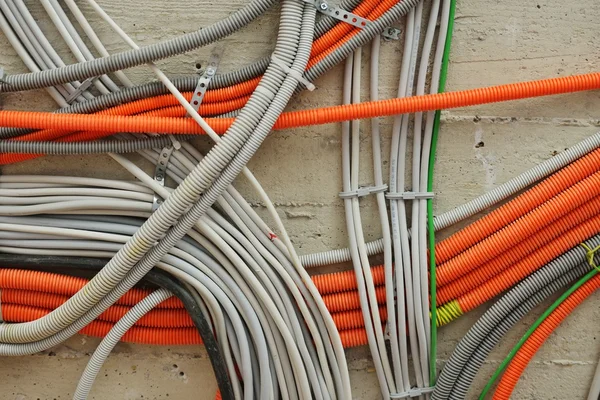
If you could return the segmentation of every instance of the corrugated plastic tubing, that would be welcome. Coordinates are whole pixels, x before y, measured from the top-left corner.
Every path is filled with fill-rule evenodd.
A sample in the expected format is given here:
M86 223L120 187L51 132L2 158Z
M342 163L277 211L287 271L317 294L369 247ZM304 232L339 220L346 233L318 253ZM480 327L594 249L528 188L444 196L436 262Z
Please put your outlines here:
M319 292L323 295L326 294L342 292L347 291L356 290L357 286L355 274L353 270L310 276ZM373 277L374 284L380 286L385 283L384 266L373 266L371 270Z
M39 271L11 269L0 269L0 305L7 303L36 307L50 310L56 308L62 304L89 281L84 278ZM326 294L328 289L337 290L329 286L316 284L328 309L332 314L335 323L339 330L344 330L363 326L361 312L356 312L360 307L357 291ZM192 321L183 309L183 305L177 298L172 298L160 304L158 308L152 311L140 320L139 324L146 326L167 327L180 327L193 326ZM145 290L133 288L114 305L98 317L99 319L114 323L149 292ZM378 304L385 304L385 290L382 286L377 288L376 293ZM386 320L386 315L382 311L382 318Z
M563 253L583 242L599 232L600 230L600 216L596 216L554 240L506 270L487 281L473 290L459 297L454 301L438 308L438 313L444 313L444 309L455 303L459 306L462 313L468 312L504 291L539 269Z
M483 239L487 237L556 195L578 182L594 173L600 169L600 150L595 150L580 158L541 182L534 187L502 206L494 210L477 221L436 245L436 257L439 263L447 261Z
M550 335L564 320L572 311L600 287L600 275L596 275L573 293L548 316L523 345L507 368L498 385L492 399L496 400L509 399L520 377L532 358Z
M447 109L566 93L596 89L600 88L600 72L581 75L510 84L453 92L449 92L404 98L399 98L354 104L342 105L283 113L276 123L273 129L284 129L361 119L366 119L401 114ZM201 134L202 130L194 121L187 118L178 118L61 114L19 111L0 111L0 125L5 126L23 128L70 130L74 131L83 130L111 132L150 132L180 134ZM234 118L207 118L206 121L219 133L223 133L233 122Z
M10 269L0 269L0 289L18 289L49 293L53 293L70 296L79 291L88 281L87 279L39 271ZM116 302L116 304L133 306L148 295L150 292L142 289L132 288ZM170 298L158 306L158 308L183 308L183 304L177 298Z
M488 393L511 361L522 346L533 333L556 308L558 308L564 301L567 298L593 277L600 272L598 269L593 269L581 278L567 290L547 308L521 338L497 368L492 376L482 391L479 396L479 400L485 400Z
M585 222L596 215L600 214L600 196L598 196L578 208L521 242L467 274L441 287L437 287L437 306L446 303L474 289L517 262L580 224Z
M462 276L480 266L488 260L502 253L568 213L596 196L600 193L600 172L597 172L572 186L497 232L484 239L475 246L469 248L455 257L439 265L436 272L438 285L444 285Z
M8 304L14 307L20 306L25 308L15 308L11 311L15 313L22 312L28 313L29 306L50 311L56 308L68 300L68 296L52 293L46 293L27 290L11 289L0 289L0 308ZM134 324L140 326L163 328L171 328L194 327L193 322L187 312L183 309L165 309L155 308ZM333 312L332 316L336 326L340 331L345 330L359 328L364 326L364 321L360 310L350 309L346 311ZM131 308L130 306L114 305L98 316L98 320L115 323L123 317ZM387 314L384 307L379 307L382 321L387 321Z
M164 345L195 345L202 344L201 338L195 328L160 328L153 327L135 326L124 335L121 341L141 344ZM29 322L47 315L51 310L36 307L8 304L0 305L2 316L5 322ZM345 348L362 346L367 343L366 336L366 332L363 327L358 329L346 329L339 332L342 340L342 344ZM114 324L110 322L95 320L79 332L87 336L103 337L108 333Z
M200 337L196 328L160 328L136 326L129 330L126 335L122 337L122 342L131 342L143 344L164 345L202 344ZM16 323L29 322L40 318L48 314L51 310L35 307L10 304L2 304L0 307L3 319L6 322ZM92 322L80 331L81 334L98 337L104 337L110 330L114 324L109 322L96 320Z
M24 306L28 306L52 310L56 308L68 300L68 296L52 293L46 293L27 290L11 289L0 289L0 305L10 304ZM163 328L194 327L193 322L185 309L173 309L155 308L146 314L136 322L136 325L142 326ZM117 305L113 305L100 315L97 319L109 322L116 322L124 316L131 308L130 306Z

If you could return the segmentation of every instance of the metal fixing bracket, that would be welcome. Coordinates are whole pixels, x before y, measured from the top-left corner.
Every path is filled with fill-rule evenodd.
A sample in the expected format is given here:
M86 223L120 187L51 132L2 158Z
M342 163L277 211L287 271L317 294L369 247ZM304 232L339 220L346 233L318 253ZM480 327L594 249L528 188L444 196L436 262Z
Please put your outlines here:
M175 149L173 145L162 149L159 155L159 157L155 168L154 179L157 182L162 186L164 186L166 175L167 168L169 160L172 154ZM155 211L162 203L163 201L155 192L153 200L152 211Z
M393 40L399 40L400 38L401 30L397 28L391 27L387 27L382 33L382 35L383 39L388 41Z
M367 26L371 21L343 9L336 5L331 5L325 0L301 0L306 3L313 5L318 11L318 12L354 26L358 28L363 28Z
M215 48L211 54L208 64L205 69L202 73L199 79L193 95L190 101L190 103L197 113L208 88L209 83L215 75L217 70L218 65L223 52L223 48Z

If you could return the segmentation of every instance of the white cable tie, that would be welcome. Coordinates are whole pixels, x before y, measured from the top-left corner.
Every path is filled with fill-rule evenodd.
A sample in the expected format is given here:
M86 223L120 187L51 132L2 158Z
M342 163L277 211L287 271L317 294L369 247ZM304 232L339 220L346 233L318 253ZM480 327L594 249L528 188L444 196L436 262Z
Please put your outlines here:
M79 87L77 87L75 91L66 98L65 100L69 105L73 102L89 88L98 78L99 77L90 77L85 80L81 83Z
M339 192L339 197L343 199L349 199L357 197L364 197L372 194L385 192L388 188L387 184L382 184L384 185L376 186L360 187L356 190L344 192Z
M406 200L413 200L434 199L434 192L389 192L385 194L387 199Z
M426 388L414 388L406 392L396 393L390 393L390 398L393 399L404 399L418 397L433 392L435 388L433 387L430 387Z
M273 54L271 56L271 61L276 65L281 68L284 73L292 77L302 84L310 91L314 91L317 87L309 81L299 72L292 69L286 65L283 61L279 59Z

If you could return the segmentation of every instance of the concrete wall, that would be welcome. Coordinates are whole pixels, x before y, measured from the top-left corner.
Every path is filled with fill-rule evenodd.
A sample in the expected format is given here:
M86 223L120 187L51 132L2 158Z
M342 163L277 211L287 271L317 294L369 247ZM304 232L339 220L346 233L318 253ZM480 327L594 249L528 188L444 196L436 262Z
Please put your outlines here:
M600 4L595 0L568 2L556 0L521 1L459 0L448 88L453 90L599 70L600 42L596 39L600 28ZM598 91L555 97L445 111L436 170L436 213L443 212L490 189L597 131L600 123L597 111L600 102ZM341 182L339 124L273 133L249 165L274 200L300 254L347 246L342 205L337 196ZM216 387L205 351L201 348L179 347L153 347L119 344L107 362L94 387L94 398L212 399ZM598 330L600 294L593 295L550 338L526 371L513 397L519 399L579 399L585 396L600 353ZM0 397L8 399L65 399L71 397L77 380L98 340L79 336L45 354L3 360L0 364ZM101 0L101 5L138 43L152 43L190 31L222 18L247 1L210 2L179 0ZM130 178L118 166L105 156L50 157L2 168L2 173L68 174L85 176ZM230 70L269 54L274 39L277 10L273 10L252 25L225 40L226 48L221 70ZM318 90L294 98L290 110L340 103L342 73L339 67L316 82ZM348 351L356 399L378 399L374 373L366 348ZM495 367L541 311L540 307L510 332L486 362L476 380L470 399L475 397ZM394 96L401 56L401 42L387 42L382 45L381 98ZM441 367L460 338L487 307L483 306L441 330L438 363ZM5 109L54 109L53 103L43 91L2 95ZM157 63L171 75L191 74L197 61L207 60L209 48ZM10 74L26 70L4 36L0 34L0 63ZM84 6L85 12L111 52L125 49L121 41ZM368 239L378 238L380 230L372 200L363 201L365 229ZM66 49L38 2L27 1L44 29L60 49ZM363 184L371 183L369 124L363 124ZM261 213L264 207L242 179L236 184ZM136 82L152 79L144 67L126 72ZM389 151L390 119L383 120L384 151ZM200 146L207 147L209 143L200 139Z

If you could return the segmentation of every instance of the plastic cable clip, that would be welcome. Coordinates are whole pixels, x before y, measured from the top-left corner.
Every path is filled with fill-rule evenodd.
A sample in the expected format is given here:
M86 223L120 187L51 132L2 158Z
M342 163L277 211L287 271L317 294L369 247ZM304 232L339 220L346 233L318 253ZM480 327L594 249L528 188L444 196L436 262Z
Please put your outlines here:
M77 87L75 91L66 98L65 101L69 104L70 104L74 101L95 82L98 78L99 77L90 77L85 80L81 83L79 87Z
M215 76L220 60L223 50L222 48L215 48L211 54L208 64L206 68L201 75L199 79L190 102L190 103L197 113L205 95L211 80Z
M343 199L349 199L357 197L364 197L374 193L378 193L385 192L389 187L385 184L379 186L359 187L357 190L345 192L340 192L339 197Z
M164 186L166 175L167 168L169 160L175 148L174 146L170 146L162 149L159 155L158 161L155 168L154 180L158 182L162 186ZM153 199L152 210L153 212L162 204L163 200L155 193Z
M271 59L274 64L281 68L284 73L294 78L299 82L303 84L309 91L314 91L317 87L309 81L299 72L292 69L285 64L282 60L278 59L275 55L271 55Z
M385 195L387 199L394 199L413 200L417 200L430 199L434 198L434 192L401 192L399 193L389 192Z
M346 10L336 5L331 5L325 0L301 0L306 3L313 5L320 13L349 24L358 28L363 28L367 26L371 21Z
M398 393L390 393L390 398L393 399L401 399L412 398L421 396L425 394L431 393L434 391L434 387L429 387L427 388L413 388L410 390L406 392Z

